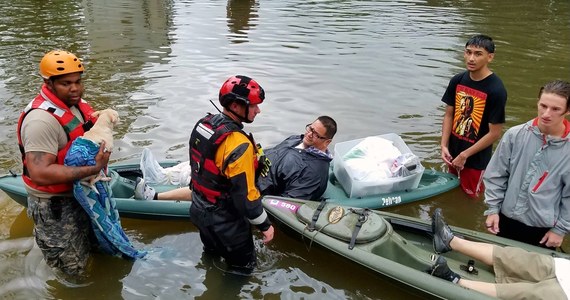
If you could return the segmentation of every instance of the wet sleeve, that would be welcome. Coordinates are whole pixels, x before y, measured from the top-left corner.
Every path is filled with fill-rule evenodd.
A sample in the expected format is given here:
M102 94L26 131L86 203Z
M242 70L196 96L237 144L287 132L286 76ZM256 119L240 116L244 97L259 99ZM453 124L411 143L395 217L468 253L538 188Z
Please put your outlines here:
M255 184L255 168L254 163L255 155L253 146L247 137L238 132L234 132L227 137L221 145L216 155L216 163L226 176L231 182L231 188L230 193L233 205L239 214L246 217L252 225L256 226L262 231L267 230L271 224L261 202L260 193Z

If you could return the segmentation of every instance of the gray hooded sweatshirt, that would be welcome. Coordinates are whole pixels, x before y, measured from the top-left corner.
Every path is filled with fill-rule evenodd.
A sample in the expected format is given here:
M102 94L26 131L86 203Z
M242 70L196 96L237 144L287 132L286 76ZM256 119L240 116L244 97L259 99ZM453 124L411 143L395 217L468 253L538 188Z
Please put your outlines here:
M570 142L569 137L570 123L565 120L566 132L562 138L548 136L541 133L537 125L537 118L526 123L510 128L503 136L484 174L485 194L485 202L488 208L483 215L496 214L500 212L510 218L521 222L529 226L549 228L556 234L565 235L570 231Z

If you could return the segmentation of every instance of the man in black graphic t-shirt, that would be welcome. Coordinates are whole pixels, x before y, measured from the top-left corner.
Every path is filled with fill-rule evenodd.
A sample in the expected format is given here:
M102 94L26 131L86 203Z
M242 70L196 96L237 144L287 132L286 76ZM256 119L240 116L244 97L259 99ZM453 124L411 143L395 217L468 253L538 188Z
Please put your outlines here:
M507 97L507 93L500 78L489 69L488 64L493 60L495 47L492 39L484 35L475 35L465 45L464 56L467 70L454 76L450 81L441 101L447 104L443 121L441 145L442 153L442 159L448 164L450 173L460 176L461 187L469 196L478 197L483 190L482 176L491 156L493 143L500 138L505 120L505 108Z

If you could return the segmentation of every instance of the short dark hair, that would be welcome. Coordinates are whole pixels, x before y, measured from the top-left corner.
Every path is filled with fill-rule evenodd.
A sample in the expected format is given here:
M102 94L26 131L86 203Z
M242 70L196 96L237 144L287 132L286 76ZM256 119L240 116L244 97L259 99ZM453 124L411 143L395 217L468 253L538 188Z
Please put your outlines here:
M328 139L332 139L336 133L337 131L337 125L335 121L331 117L323 115L318 117L317 120L321 122L321 124L325 127L326 131L326 136Z
M538 96L539 100L543 93L550 93L558 95L563 97L567 100L566 101L567 110L570 110L570 83L566 81L560 80L555 80L546 84L540 88Z
M487 52L492 53L496 52L495 51L495 45L492 38L490 36L479 34L480 35L475 35L470 38L467 42L465 46L466 47L470 46L474 46L484 48Z

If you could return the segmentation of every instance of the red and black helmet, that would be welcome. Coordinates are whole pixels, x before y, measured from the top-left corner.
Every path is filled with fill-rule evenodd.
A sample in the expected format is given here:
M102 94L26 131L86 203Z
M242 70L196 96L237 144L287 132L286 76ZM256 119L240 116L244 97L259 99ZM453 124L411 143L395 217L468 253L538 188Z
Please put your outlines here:
M233 101L242 101L246 105L250 105L261 104L265 97L264 89L254 80L249 77L240 75L236 75L231 77L225 81L220 90L219 95L219 102L224 107L228 107Z

